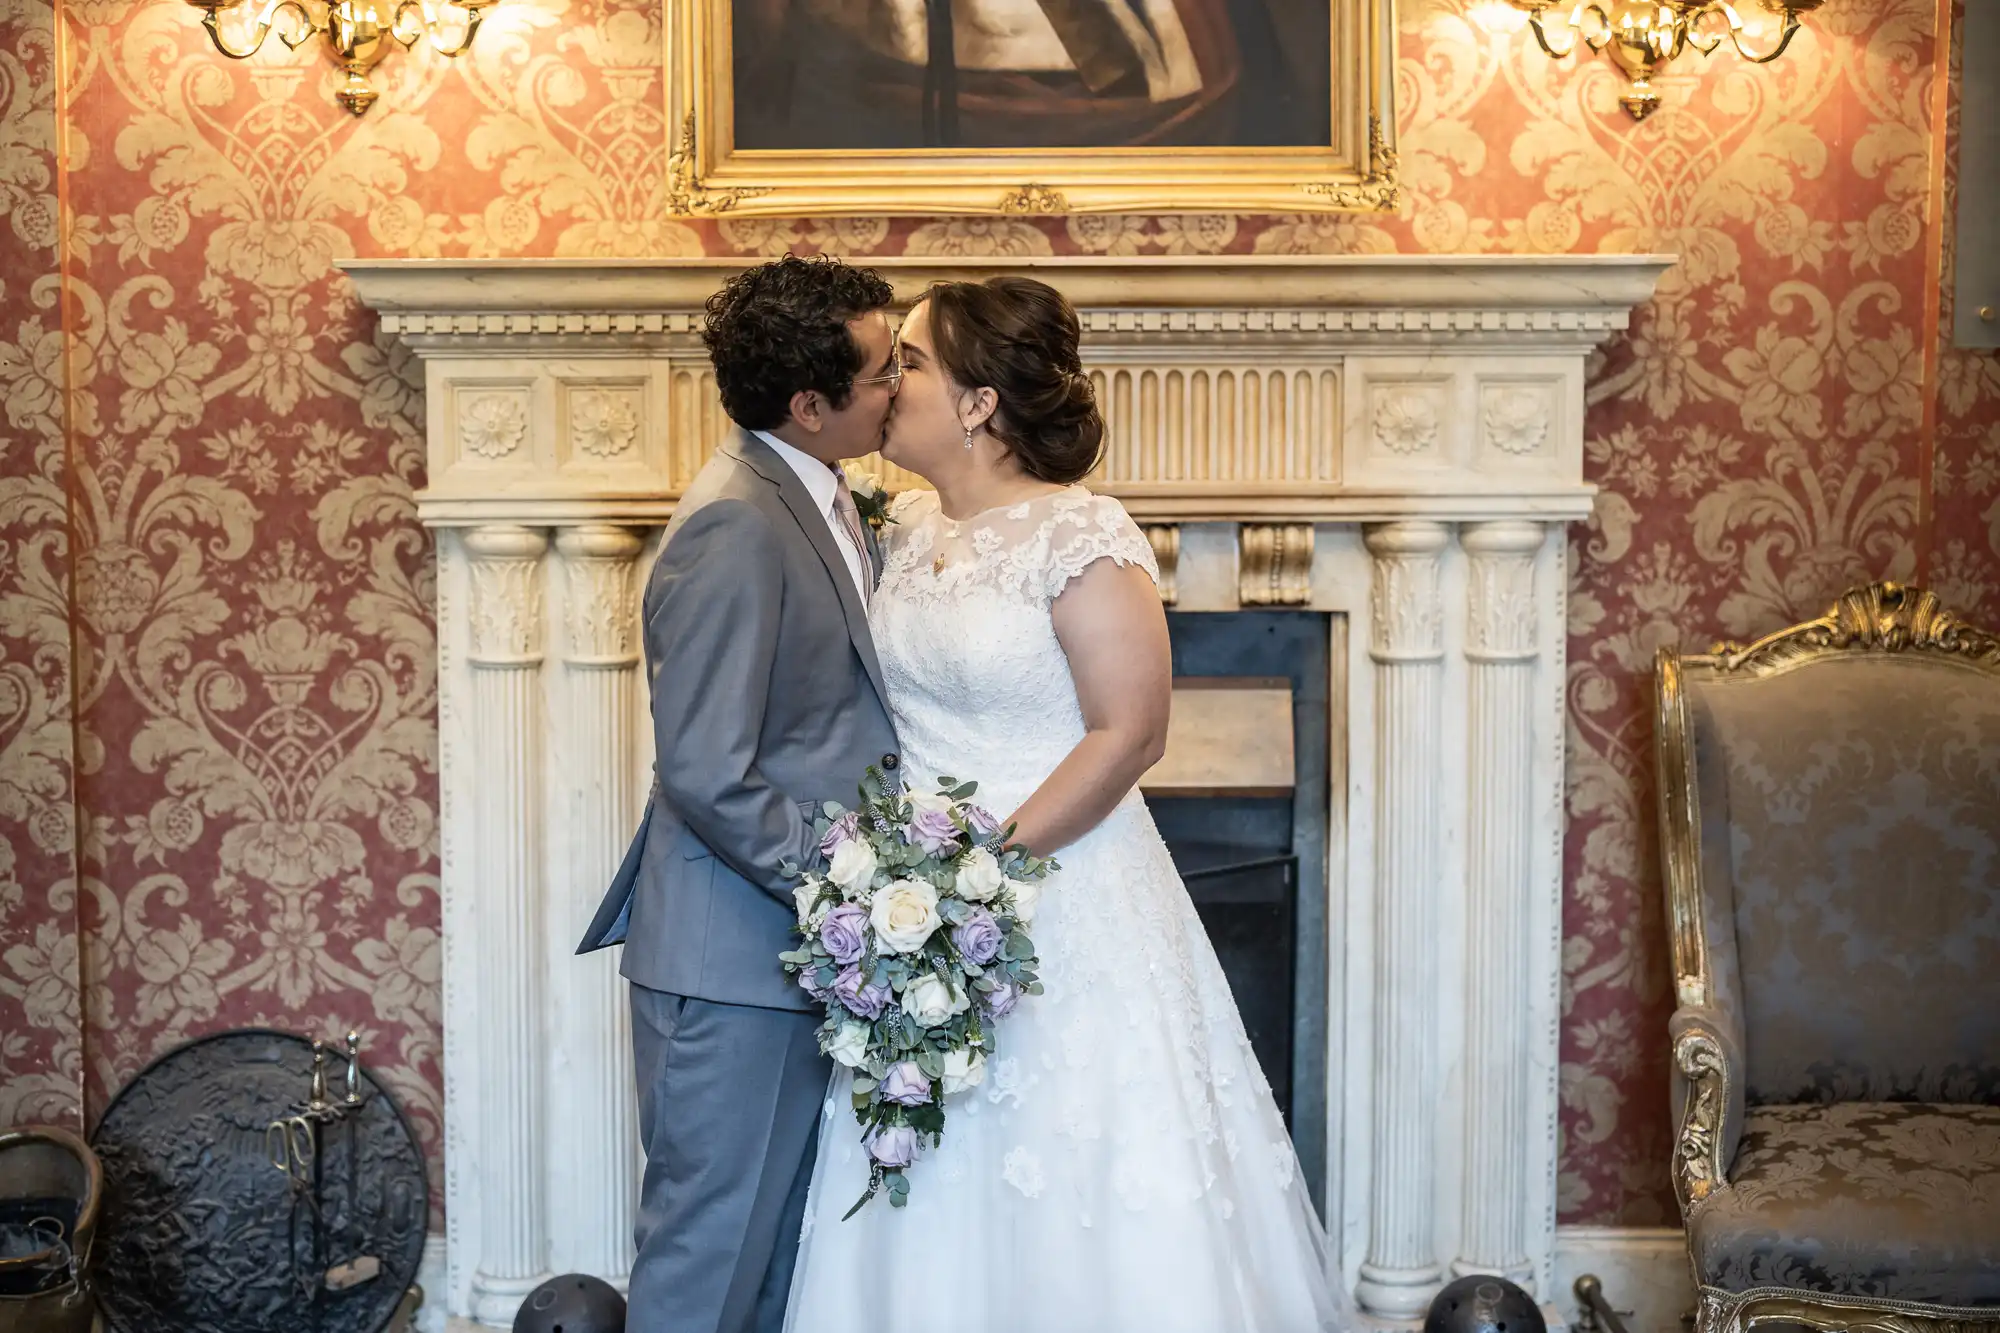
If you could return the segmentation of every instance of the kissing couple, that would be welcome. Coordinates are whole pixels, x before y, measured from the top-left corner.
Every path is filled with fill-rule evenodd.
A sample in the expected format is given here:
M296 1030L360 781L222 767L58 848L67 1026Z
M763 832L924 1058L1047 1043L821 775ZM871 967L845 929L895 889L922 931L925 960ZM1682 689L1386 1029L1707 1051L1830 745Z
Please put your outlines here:
M1136 786L1164 750L1173 670L1150 542L1118 502L1080 484L1099 462L1105 431L1071 306L1053 287L1022 275L933 285L892 331L893 291L880 274L831 259L784 258L740 273L709 301L704 335L723 407L736 427L679 501L642 601L657 776L641 825L581 949L624 943L645 1165L627 1326L635 1333L1173 1333L1306 1333L1341 1325L1322 1233L1290 1140L1203 927ZM795 870L823 863L813 820L829 800L849 803L867 769L933 794L942 775L978 782L978 797L1034 856L1060 858L1034 913L1042 989L1006 1014L1004 1051L955 1095L950 1133L922 1152L923 1185L900 1208L875 1203L842 1220L876 1168L849 1112L849 1073L821 1051L819 1002L778 961L796 940ZM888 501L844 474L843 463L875 452L929 484Z

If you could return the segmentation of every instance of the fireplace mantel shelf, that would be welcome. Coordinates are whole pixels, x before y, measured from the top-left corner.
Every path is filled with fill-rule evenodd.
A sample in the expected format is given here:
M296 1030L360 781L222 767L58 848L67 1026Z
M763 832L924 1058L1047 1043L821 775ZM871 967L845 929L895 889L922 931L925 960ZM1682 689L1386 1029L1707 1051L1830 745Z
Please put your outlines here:
M1197 308L1596 311L1617 318L1648 298L1675 255L1606 255L1531 256L1383 255L1285 256L1053 256L1010 258L857 257L853 260L882 272L906 301L935 281L1027 272L1059 286L1078 307ZM364 305L386 314L481 314L556 311L607 313L696 311L726 276L760 261L744 257L686 259L342 260L336 265L350 276Z

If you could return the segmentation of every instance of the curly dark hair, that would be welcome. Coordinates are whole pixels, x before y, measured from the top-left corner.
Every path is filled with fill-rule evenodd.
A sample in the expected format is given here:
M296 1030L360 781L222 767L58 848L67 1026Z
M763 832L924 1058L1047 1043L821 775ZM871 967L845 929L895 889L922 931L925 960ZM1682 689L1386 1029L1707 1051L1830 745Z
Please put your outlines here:
M712 360L721 400L728 417L747 430L771 430L788 420L791 398L800 391L819 391L836 409L847 405L863 353L846 327L847 322L891 304L894 295L888 282L871 269L850 266L828 255L808 259L789 255L738 274L708 300L702 338Z
M1037 279L1003 274L980 282L940 282L927 291L931 333L938 360L956 383L966 387L992 387L999 401L987 430L1007 447L1027 474L1042 480L1065 484L1079 481L1093 470L1101 454L1105 429L1092 384L1079 359L1080 325L1074 309L1058 291Z

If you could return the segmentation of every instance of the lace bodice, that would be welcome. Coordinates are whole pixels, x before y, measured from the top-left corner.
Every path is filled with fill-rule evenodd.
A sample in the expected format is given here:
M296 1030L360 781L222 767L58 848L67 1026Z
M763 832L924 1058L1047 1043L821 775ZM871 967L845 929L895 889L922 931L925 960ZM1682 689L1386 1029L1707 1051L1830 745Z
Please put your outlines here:
M942 775L979 780L982 801L1003 816L1057 766L1085 733L1067 658L1055 634L1050 608L1070 581L1099 559L1139 565L1157 581L1157 567L1146 537L1117 501L1074 486L958 522L944 517L934 491L907 492L896 498L883 531L884 567L870 616L910 779L926 785L941 774L933 770L947 759L959 770Z

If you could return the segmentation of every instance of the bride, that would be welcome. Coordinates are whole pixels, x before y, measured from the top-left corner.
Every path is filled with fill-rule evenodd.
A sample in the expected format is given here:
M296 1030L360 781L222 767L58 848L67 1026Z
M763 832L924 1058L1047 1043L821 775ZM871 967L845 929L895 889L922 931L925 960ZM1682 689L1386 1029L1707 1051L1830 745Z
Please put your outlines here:
M1003 1021L984 1083L952 1099L943 1143L918 1161L906 1209L878 1200L842 1221L870 1174L840 1070L828 1095L786 1328L805 1333L955 1329L1033 1333L1301 1333L1338 1326L1321 1231L1290 1141L1205 933L1135 785L1162 753L1170 700L1170 649L1149 542L1117 502L1076 485L1098 459L1104 427L1078 356L1078 319L1058 292L1030 278L936 285L909 316L900 339L901 381L882 453L936 487L898 496L884 530L884 571L869 614L910 781L977 780L978 802L1018 823L1017 840L1063 867L1046 885L1034 929L1045 988Z

